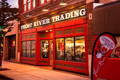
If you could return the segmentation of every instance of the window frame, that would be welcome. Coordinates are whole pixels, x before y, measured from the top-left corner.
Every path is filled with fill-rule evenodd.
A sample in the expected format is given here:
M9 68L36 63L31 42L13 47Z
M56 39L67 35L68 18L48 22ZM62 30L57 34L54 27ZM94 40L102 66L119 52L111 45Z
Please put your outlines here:
M55 59L58 60L70 61L75 62L86 62L86 52L87 54L86 49L86 42L84 42L85 48L84 49L85 51L83 55L84 55L81 59L81 61L76 61L75 58L76 54L75 50L76 50L75 46L76 42L75 44L75 38L78 37L84 37L84 41L85 41L85 37L87 36L84 35L80 35L76 36L66 37L58 37L54 40L57 41L58 38L59 39L63 38L64 40L64 59L57 59L57 50L56 48L55 54L56 52L56 56ZM65 40L66 38L70 38L73 37L74 41L73 40L74 44L74 56L72 57L75 57L71 60L67 60L65 59L66 57L65 53L66 55L65 51L66 51L65 43L66 45ZM56 45L55 47L58 48L56 46L57 46L57 42L56 41Z

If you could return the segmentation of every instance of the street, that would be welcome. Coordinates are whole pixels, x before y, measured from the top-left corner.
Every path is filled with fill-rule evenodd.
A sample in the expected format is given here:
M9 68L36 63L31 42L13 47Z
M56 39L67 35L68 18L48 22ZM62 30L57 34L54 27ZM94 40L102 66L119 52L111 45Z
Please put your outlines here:
M48 68L44 68L43 66L36 66L24 64L16 63L7 62L3 62L2 68L6 68L9 70L4 70L0 71L0 75L3 75L10 78L14 80L89 80L88 77L88 76L78 74L64 71L57 70L53 70ZM8 79L0 79L1 80L10 80Z

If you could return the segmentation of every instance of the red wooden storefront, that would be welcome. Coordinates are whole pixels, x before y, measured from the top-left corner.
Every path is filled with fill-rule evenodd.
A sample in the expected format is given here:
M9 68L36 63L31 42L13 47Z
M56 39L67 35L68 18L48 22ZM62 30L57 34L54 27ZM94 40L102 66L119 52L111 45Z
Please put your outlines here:
M54 68L62 69L71 71L80 72L88 74L88 60L87 43L86 39L87 37L87 24L85 16L84 18L72 19L74 20L60 22L53 25L51 25L43 27L39 27L31 29L23 30L21 33L21 62L26 63L37 65L50 65Z
M45 18L44 24L46 23L47 25L42 25L42 21L40 26L37 25L40 23L40 20L36 21L33 21L33 24L30 22L27 24L21 25L21 29L23 29L20 34L21 50L20 48L21 56L20 61L23 63L27 63L37 65L47 65L52 67L53 68L76 72L88 74L88 44L87 40L88 34L88 28L87 21L85 5L80 7L76 8L63 13L58 13L60 14L58 17L57 13L56 15L51 15L51 18ZM34 28L33 26L34 24L35 26ZM59 16L60 19L58 19ZM25 27L25 29L22 28ZM27 28L28 26L29 28L29 29ZM52 21L51 23L49 22ZM30 25L32 24L32 26ZM43 19L42 20L43 22ZM48 23L50 24L47 24Z

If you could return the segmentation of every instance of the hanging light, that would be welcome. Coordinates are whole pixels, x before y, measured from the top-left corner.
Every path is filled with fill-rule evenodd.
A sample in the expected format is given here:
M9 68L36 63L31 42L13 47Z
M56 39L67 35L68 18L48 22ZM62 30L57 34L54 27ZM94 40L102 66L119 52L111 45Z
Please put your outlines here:
M61 0L61 1L59 5L64 6L68 4L63 0Z
M47 9L43 9L42 11L46 12L50 10Z

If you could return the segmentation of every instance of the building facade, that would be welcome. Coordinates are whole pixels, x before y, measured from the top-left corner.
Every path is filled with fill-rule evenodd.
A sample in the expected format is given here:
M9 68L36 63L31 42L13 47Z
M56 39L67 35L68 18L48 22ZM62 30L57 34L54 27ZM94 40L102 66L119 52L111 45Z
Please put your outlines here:
M7 32L6 33L4 36L4 43L3 54L4 52L3 56L4 60L12 61L15 62L19 62L19 54L18 47L19 43L18 45L19 39L19 31L18 30L19 22L15 20L12 20L8 22L9 26L3 30Z
M21 28L20 37L20 62L25 63L37 65L48 65L52 67L53 68L66 70L76 72L87 74L89 74L90 70L89 63L90 65L91 55L88 59L88 55L92 53L92 46L93 41L96 37L92 35L92 11L94 7L93 3L96 2L101 3L105 3L109 1L104 2L101 0L94 0L96 1L90 0L19 0L19 8L21 21L20 22L20 30Z

